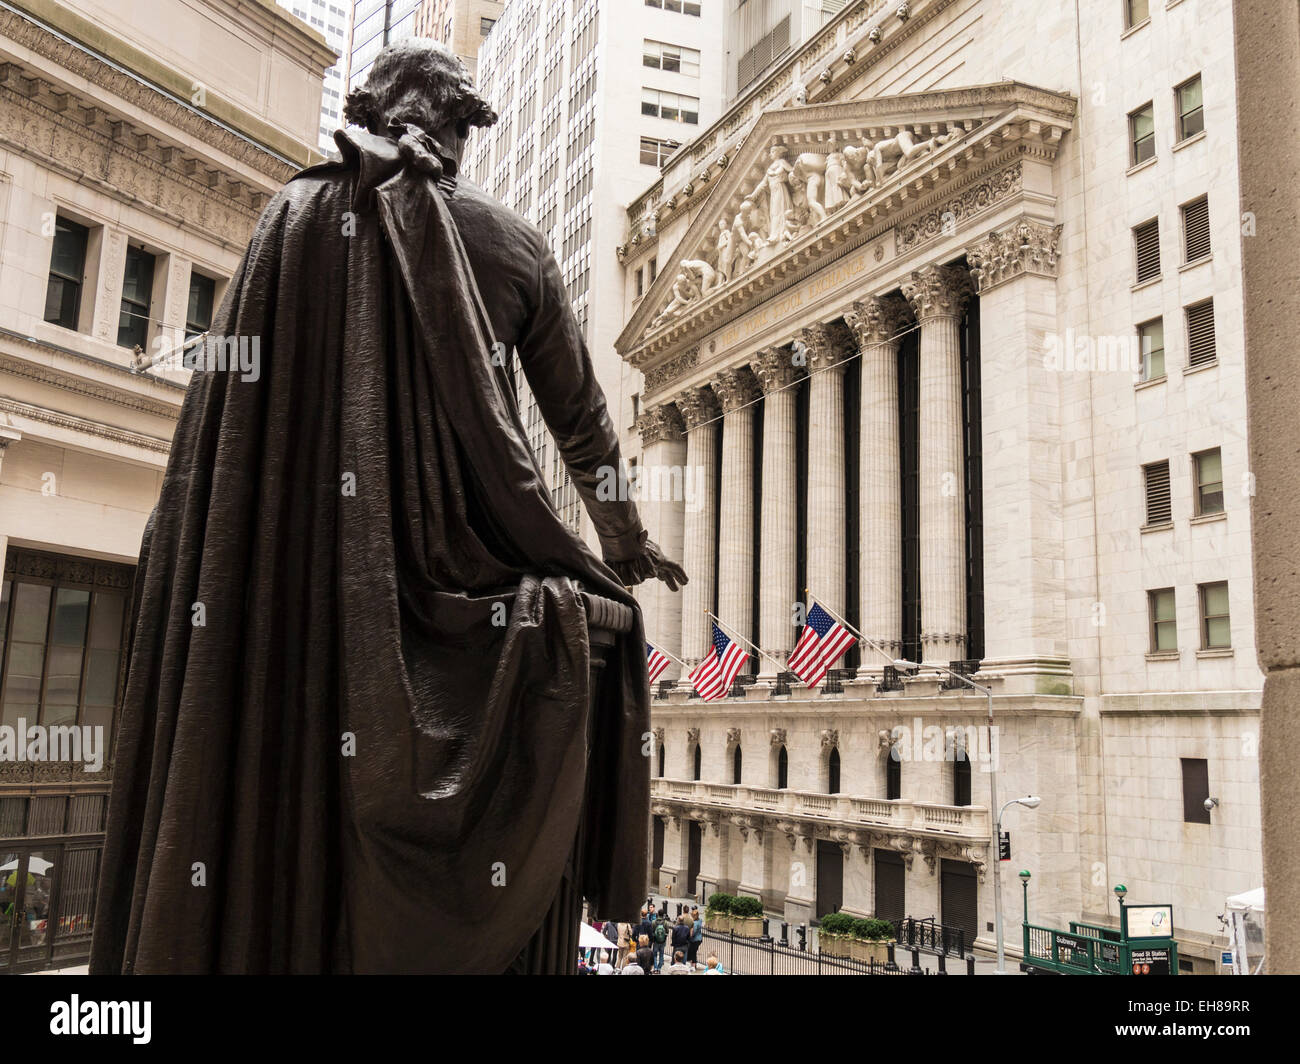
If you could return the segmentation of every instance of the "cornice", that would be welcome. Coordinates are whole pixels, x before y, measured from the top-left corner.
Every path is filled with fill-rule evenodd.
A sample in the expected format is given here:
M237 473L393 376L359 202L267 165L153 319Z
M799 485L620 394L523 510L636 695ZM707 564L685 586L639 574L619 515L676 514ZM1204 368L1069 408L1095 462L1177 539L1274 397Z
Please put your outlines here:
M282 184L300 168L320 159L313 147L294 140L219 97L214 97L208 114L182 105L163 91L115 67L75 41L90 36L105 47L128 49L132 54L120 56L123 66L139 73L178 82L167 89L184 98L192 91L192 85L154 59L120 42L80 16L54 3L25 1L23 6L33 9L30 17L0 7L0 35L34 52L72 74L80 76L103 91L95 94L101 104L115 98L131 103L165 123L268 176L272 185ZM70 20L68 27L60 26L73 41L63 39L36 19ZM252 127L244 136L222 124Z
M166 455L170 449L170 440L121 429L88 419L66 414L21 402L0 398L0 411L72 431Z
M145 145L128 141L139 136L117 128L106 133L0 84L0 142L16 153L39 161L41 166L66 175L124 203L147 202L154 212L180 227L199 231L220 245L241 251L268 193L192 165L166 165L142 149ZM160 153L172 150L163 147L154 149Z
M0 375L16 376L126 408L173 421L178 420L182 395L178 395L175 405L145 396L124 388L117 388L92 381L83 376L59 371L44 365L0 353ZM30 344L40 350L39 340Z

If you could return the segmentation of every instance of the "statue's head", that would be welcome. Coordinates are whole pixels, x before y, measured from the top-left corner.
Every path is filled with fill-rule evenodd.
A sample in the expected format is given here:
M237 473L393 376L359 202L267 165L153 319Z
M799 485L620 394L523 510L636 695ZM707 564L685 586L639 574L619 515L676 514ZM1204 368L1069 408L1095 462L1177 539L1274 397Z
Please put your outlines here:
M347 94L343 114L346 122L363 126L372 133L384 133L392 122L415 125L459 152L472 127L490 127L497 122L498 116L476 89L465 65L448 47L434 40L423 38L408 38L384 48L375 59L365 83Z

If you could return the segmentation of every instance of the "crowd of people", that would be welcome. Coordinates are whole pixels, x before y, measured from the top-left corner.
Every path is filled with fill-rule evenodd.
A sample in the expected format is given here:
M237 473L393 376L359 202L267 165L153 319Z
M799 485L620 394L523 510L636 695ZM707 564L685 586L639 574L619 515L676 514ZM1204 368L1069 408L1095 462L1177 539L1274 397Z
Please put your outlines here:
M698 958L704 939L704 921L698 906L684 912L674 921L667 915L666 904L662 910L651 904L641 910L636 924L594 920L590 925L603 934L610 944L608 948L589 948L579 957L578 974L614 975L701 974L718 975L727 974L716 956L708 955L703 963Z

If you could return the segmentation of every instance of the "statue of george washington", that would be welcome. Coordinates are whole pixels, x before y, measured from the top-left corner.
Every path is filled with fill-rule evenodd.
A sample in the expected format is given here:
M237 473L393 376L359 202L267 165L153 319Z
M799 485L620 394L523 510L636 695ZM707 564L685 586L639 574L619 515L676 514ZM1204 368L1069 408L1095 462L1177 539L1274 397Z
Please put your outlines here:
M142 543L91 960L92 972L483 972L572 970L581 897L609 918L631 918L646 895L649 697L641 617L625 586L658 577L675 590L686 576L648 540L633 503L596 490L621 460L617 438L555 261L540 231L457 173L468 130L497 121L460 62L444 45L415 38L385 49L344 110L353 128L335 134L342 159L300 172L267 205L212 327L213 336L257 338L258 373L195 371L179 421L161 494ZM589 514L605 557L598 559L558 516L518 413L507 354L512 349ZM587 605L609 602L628 619L602 670L592 672Z

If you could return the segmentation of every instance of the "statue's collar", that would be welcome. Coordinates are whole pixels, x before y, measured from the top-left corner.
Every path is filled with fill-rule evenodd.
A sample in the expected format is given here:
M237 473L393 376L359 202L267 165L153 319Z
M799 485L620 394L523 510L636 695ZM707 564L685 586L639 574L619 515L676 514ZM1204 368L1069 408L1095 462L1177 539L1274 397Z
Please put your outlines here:
M334 138L342 157L342 165L358 171L353 206L362 207L369 203L375 189L405 166L413 165L435 177L439 188L448 196L455 191L458 162L445 147L429 134L415 126L394 124L385 135L374 134L357 128L336 131ZM302 171L306 174L340 165L336 163L328 163Z

